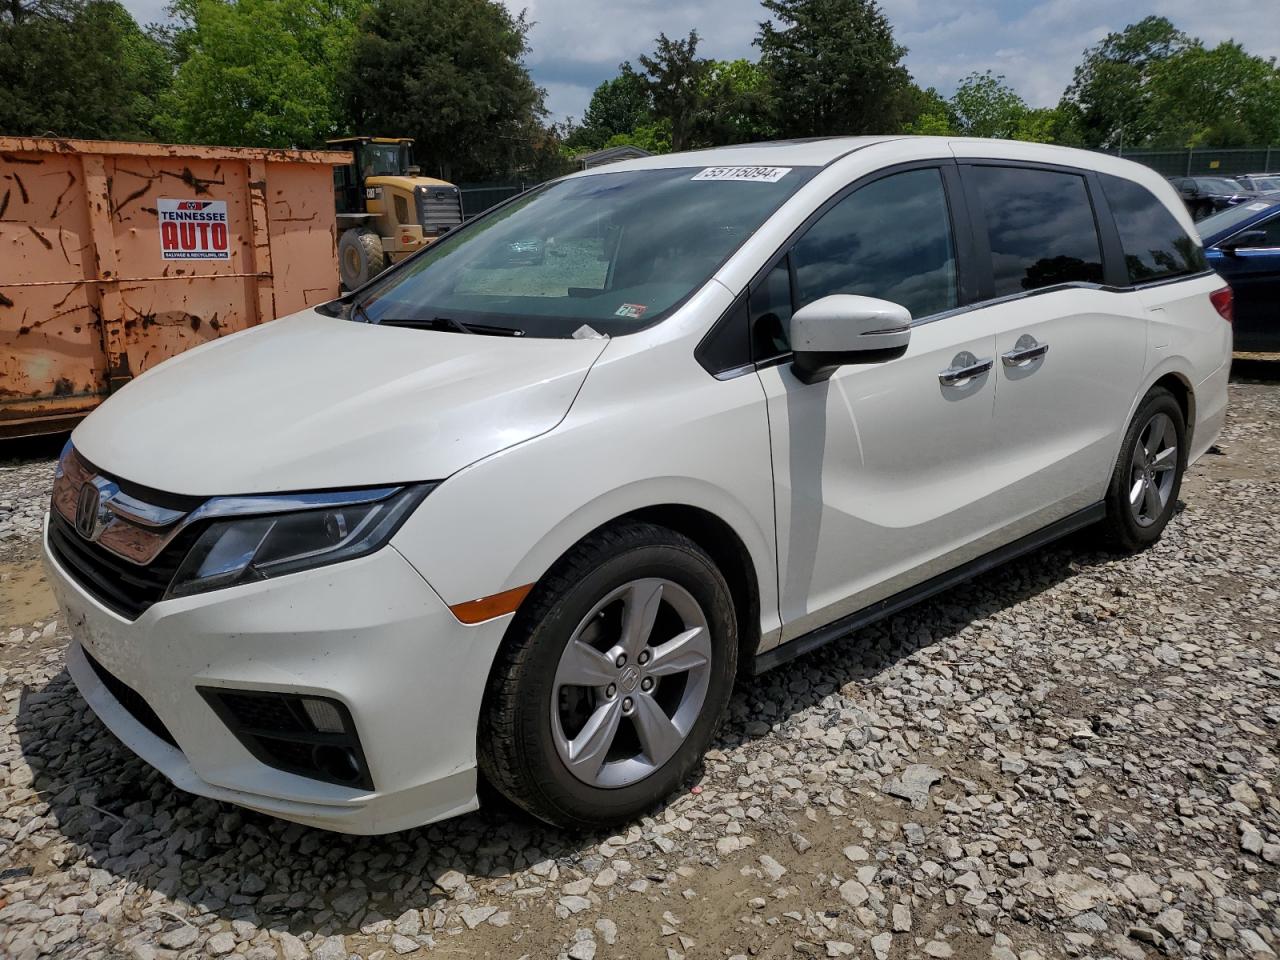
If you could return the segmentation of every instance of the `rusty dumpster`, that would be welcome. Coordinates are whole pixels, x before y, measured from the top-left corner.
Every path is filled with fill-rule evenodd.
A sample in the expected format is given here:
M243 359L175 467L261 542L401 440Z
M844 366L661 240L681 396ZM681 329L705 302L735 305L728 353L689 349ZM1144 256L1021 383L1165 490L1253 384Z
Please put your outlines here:
M338 278L332 166L348 161L345 153L0 137L0 439L67 429L128 380L185 349L336 297Z

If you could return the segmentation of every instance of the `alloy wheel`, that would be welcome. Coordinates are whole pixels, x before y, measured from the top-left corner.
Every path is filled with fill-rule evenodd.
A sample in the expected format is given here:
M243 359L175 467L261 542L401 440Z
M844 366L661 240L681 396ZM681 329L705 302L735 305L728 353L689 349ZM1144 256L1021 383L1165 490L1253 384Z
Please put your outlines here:
M707 616L686 589L667 579L647 578L628 582L600 599L575 630L558 661L551 707L552 730L557 752L569 771L578 779L594 787L615 788L638 782L662 767L685 741L703 709L711 674L712 646Z
M1138 434L1131 456L1130 469L1129 502L1133 517L1140 526L1151 526L1162 516L1172 494L1178 461L1177 434L1172 420L1166 413L1156 413Z

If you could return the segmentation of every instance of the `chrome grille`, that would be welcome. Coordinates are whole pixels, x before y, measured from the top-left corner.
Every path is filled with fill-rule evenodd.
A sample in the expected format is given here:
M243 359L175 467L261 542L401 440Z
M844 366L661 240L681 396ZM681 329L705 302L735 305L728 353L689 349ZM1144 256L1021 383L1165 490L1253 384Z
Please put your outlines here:
M182 522L201 500L196 498L176 498L138 488L102 473L70 449L58 464L51 503L48 536L50 551L69 575L104 606L132 620L161 599L182 560L206 524ZM100 522L77 525L77 518L87 519L82 495L86 487L97 487L102 499L91 497L95 509L88 514L89 521L96 516ZM164 507L144 500L142 496L169 501Z
M50 516L48 537L50 549L58 563L92 596L106 607L131 620L136 619L162 597L198 532L190 527L167 546L149 565L136 565L91 542L84 540L56 510Z
M144 565L156 558L171 538L187 513L201 502L198 498L170 506L160 506L142 499L126 489L127 485L97 470L72 449L58 463L52 497L52 513L60 515L75 530L78 515L84 513L81 495L86 484L97 486L102 495L95 508L102 521L92 527L80 530L80 535L122 558L135 564Z
M431 187L420 186L414 191L418 217L425 234L440 234L461 224L463 219L460 194L457 188L449 186Z

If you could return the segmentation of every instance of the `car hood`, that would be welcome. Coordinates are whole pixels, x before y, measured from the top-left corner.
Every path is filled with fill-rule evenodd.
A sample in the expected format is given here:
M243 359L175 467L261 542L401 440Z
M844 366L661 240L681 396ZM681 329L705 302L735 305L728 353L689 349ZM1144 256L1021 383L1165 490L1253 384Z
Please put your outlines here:
M365 325L307 311L198 347L155 367L109 398L74 431L72 440L83 457L110 474L164 492L204 496L310 490L442 479L477 460L552 429L565 417L588 371L608 343L604 340L510 338Z

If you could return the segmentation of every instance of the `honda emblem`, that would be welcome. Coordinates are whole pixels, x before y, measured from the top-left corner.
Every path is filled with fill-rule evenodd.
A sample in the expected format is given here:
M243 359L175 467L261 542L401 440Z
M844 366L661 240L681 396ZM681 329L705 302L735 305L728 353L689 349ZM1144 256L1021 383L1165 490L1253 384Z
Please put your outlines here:
M75 521L75 527L80 536L91 542L97 541L113 518L114 514L101 500L104 490L115 486L99 476L83 484L77 498Z

